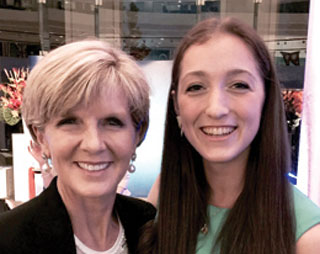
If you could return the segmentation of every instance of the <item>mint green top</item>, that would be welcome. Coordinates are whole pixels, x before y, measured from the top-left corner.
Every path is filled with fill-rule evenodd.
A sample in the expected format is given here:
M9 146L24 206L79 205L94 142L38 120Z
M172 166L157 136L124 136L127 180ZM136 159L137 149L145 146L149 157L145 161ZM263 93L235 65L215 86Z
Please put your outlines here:
M316 205L306 196L295 187L293 187L294 201L294 205L296 221L296 241L308 230L315 225L320 223L320 208ZM211 253L212 246L216 239L225 219L229 209L225 208L219 208L214 206L208 205L208 214L210 219L214 217L214 221L210 221L210 225L208 225L208 233L205 235L199 232L198 239L196 250L196 254L207 254ZM218 254L219 252L218 248L216 248L213 253Z

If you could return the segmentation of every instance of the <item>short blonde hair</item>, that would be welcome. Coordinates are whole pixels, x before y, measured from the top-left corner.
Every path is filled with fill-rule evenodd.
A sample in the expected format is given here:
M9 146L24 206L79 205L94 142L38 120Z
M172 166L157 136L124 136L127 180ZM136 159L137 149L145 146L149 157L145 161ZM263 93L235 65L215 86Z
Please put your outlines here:
M121 90L128 99L128 103L133 123L139 132L141 144L148 127L149 121L149 87L142 71L135 61L129 56L121 50L115 48L104 42L97 40L85 40L64 45L52 51L42 59L36 65L31 72L28 78L26 87L24 91L22 107L22 115L34 139L37 140L31 126L43 129L48 121L53 117L64 114L71 110L80 104L86 106L102 93L106 89L112 89Z

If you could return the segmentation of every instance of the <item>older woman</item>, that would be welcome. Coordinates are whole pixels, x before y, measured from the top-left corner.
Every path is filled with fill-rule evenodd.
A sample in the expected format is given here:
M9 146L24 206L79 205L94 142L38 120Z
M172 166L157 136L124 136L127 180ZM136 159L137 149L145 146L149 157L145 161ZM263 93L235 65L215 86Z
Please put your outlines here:
M204 254L211 253L234 254L311 254L320 253L320 209L298 190L289 184L286 174L290 168L288 138L280 88L268 49L262 40L252 28L233 18L223 20L211 19L203 21L190 30L183 39L177 51L172 72L172 81L168 103L164 146L160 186L159 212L156 221L142 242L141 253L174 254Z
M149 97L149 88L141 71L135 62L124 53L102 42L93 40L71 43L52 51L37 64L29 76L23 99L23 116L34 139L41 147L43 158L51 160L57 176L40 196L0 216L0 253L134 253L139 235L139 228L155 215L155 210L151 204L116 194L117 186L127 170L134 171L135 148L142 142L148 125Z

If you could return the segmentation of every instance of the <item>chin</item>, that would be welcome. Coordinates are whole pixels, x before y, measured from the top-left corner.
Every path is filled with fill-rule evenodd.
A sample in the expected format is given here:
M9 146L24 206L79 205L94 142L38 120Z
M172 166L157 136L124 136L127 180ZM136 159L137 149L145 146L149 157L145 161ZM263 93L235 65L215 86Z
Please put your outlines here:
M109 196L114 196L116 193L116 188L110 188L110 189L105 186L102 188L100 188L96 186L92 188L89 188L80 190L82 196L86 198L97 198Z

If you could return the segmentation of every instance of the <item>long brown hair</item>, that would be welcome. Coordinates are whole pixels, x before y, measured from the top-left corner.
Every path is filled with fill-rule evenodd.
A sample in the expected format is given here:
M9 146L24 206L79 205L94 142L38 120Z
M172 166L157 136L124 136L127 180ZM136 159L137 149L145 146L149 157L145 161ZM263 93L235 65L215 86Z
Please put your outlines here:
M286 177L290 164L287 132L280 88L272 61L268 51L263 41L252 28L233 18L228 18L224 20L210 19L201 22L189 31L183 39L177 50L172 72L172 82L170 91L176 91L179 83L180 67L185 53L192 44L202 45L218 32L235 35L243 41L252 52L256 60L260 74L264 82L265 98L259 131L252 143L245 176L244 188L229 213L218 237L221 248L221 253L226 254L234 253L238 254L263 253L274 254L295 253L295 220L290 187ZM207 208L209 188L205 176L201 157L184 136L180 137L180 130L177 123L173 96L169 96L166 120L166 125L162 165L158 216L154 223L146 231L141 244L142 253L151 253L180 254L195 253L197 237L202 226L207 220Z

